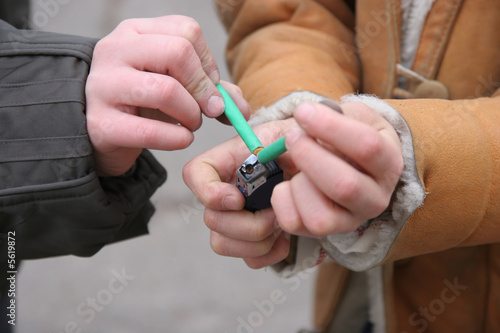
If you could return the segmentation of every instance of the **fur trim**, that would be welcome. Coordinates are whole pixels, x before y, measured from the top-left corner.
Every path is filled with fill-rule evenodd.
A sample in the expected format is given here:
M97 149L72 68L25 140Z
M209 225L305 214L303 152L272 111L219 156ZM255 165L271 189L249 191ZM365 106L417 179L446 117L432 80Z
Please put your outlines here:
M401 6L403 13L401 50L400 55L401 61L400 65L406 69L411 69L415 58L422 30L428 14L435 0L401 0ZM399 87L404 89L408 79L404 76L400 76L398 83Z
M427 16L435 0L402 0L401 5L403 12L402 40L401 53L401 64L406 68L411 68L414 60L419 43L420 36Z
M366 222L355 231L347 234L330 235L320 240L323 247L334 260L350 269L357 271L367 270L382 263L394 241L408 218L424 201L425 193L418 176L414 157L413 144L410 131L404 120L396 110L382 100L372 96L364 95L348 95L343 97L342 102L361 102L369 106L386 119L394 127L400 138L402 146L405 166L397 188L392 206L392 213L388 216L382 216Z
M258 110L253 114L248 123L253 127L270 121L286 119L292 117L295 110L300 104L307 102L319 102L326 99L325 97L308 91L296 91L282 98L270 106L268 107L264 107Z

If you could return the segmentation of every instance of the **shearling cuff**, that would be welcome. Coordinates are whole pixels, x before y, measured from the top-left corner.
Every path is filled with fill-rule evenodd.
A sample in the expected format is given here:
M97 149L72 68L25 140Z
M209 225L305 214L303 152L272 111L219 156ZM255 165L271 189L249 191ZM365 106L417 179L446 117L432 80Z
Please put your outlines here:
M395 129L401 141L405 166L398 185L394 194L392 205L389 212L366 222L355 231L350 233L331 235L322 239L320 243L330 256L337 262L352 270L359 271L366 270L382 263L406 221L415 210L424 203L425 191L419 180L415 162L412 139L409 127L399 113L384 101L373 96L365 95L347 95L342 98L342 103L351 102L361 102L367 105L387 120Z
M300 104L308 102L320 102L326 99L325 97L311 92L303 91L298 91L289 94L268 107L264 107L258 110L253 114L248 122L251 127L256 126L270 121L283 120L292 117L295 110Z

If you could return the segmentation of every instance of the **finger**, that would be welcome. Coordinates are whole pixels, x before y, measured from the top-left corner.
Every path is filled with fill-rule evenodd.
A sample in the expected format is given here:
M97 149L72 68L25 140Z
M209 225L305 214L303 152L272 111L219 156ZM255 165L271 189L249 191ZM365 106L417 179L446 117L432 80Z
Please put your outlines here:
M148 119L115 110L112 110L96 118L95 114L87 117L89 128L93 128L94 133L92 133L93 140L93 144L99 146L101 142L106 142L107 146L114 147L143 148L163 150L172 150L183 149L189 146L192 142L194 138L193 133L184 127L156 120ZM109 106L102 106L106 108Z
M122 77L122 80L118 80L115 84L99 87L99 94L106 96L119 96L113 102L116 106L125 105L136 106L151 109L158 109L167 115L175 119L185 127L192 131L198 130L202 123L202 119L199 107L197 103L178 81L169 76L148 72L148 73L131 69L126 69L115 75L117 77Z
M168 123L175 124L179 124L179 121L172 117L164 113L157 109L153 109L140 107L138 108L137 109L137 114L142 117L161 121Z
M244 118L248 120L251 113L251 109L249 104L243 97L242 91L239 87L235 85L225 81L221 81L221 84L231 97L240 111ZM227 125L231 125L231 123L227 117L223 113L217 120Z
M220 79L220 75L218 67L205 39L201 27L197 21L189 17L177 15L173 15L155 18L141 19L137 19L126 21L130 28L135 30L138 34L158 34L178 36L187 39L192 45L201 62L202 67L207 75L215 85L219 83Z
M236 170L245 158L244 143L238 138L234 138L218 146L213 148L192 160L185 165L183 169L183 179L186 184L205 207L216 210L242 210L245 202L243 195L234 184ZM234 155L235 153L241 155Z
M290 250L290 242L289 235L283 232L282 232L275 242L271 250L266 254L262 256L253 258L244 258L245 263L252 269L257 269L270 266L278 263L283 260L287 257Z
M276 240L279 236L282 230L278 230L278 231L260 242L251 242L233 239L212 231L210 235L210 243L214 252L220 255L232 257L245 258L260 257L270 252L273 247Z
M365 222L362 219L358 220L350 212L335 204L320 191L308 178L304 173L298 173L291 181L291 192L298 212L307 232L303 236L314 237L324 237L331 234L343 233L350 232L356 229L360 223Z
M276 216L276 218L282 230L291 234L298 235L304 235L308 234L307 230L304 225L295 204L292 194L291 184L290 181L286 181L279 184L274 188L271 199L271 203Z
M275 223L275 215L272 209L266 209L252 213L248 211L218 211L207 209L205 210L204 219L205 223L209 229L230 238L239 240L256 242L264 240L274 233L278 227Z
M301 127L311 136L329 144L355 162L365 171L374 177L378 180L387 174L388 168L391 168L401 154L397 149L396 145L386 138L373 126L340 114L323 105L306 103L298 107L295 113L295 118ZM343 105L343 109L346 114L350 114L351 107ZM364 105L359 103L358 107L368 108ZM369 108L368 114L375 114Z
M388 206L391 191L384 191L377 182L342 159L331 153L311 138L300 131L292 130L286 135L286 143L290 153L297 166L325 195L336 203L352 212L363 214L370 218L379 214Z
M243 195L233 183L227 183L222 181L217 170L211 165L203 161L199 161L193 160L183 168L183 180L204 207L214 210L233 211L238 211L242 210L245 204L245 200Z
M202 67L200 59L196 53L193 46L187 39L176 36L152 35L140 35L136 38L130 38L123 42L122 46L128 50L123 56L125 62L130 66L142 71L148 71L163 74L167 74L171 76L181 83L184 88L189 92L198 103L203 113L210 117L216 117L222 114L224 110L224 103L221 95L214 84L206 74Z

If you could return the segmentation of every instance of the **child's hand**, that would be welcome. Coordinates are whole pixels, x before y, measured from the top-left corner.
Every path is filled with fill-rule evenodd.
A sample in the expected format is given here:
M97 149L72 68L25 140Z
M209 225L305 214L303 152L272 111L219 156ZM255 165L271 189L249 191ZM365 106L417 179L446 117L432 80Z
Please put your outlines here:
M190 145L194 137L192 133L202 125L202 113L209 117L219 117L224 109L224 104L221 96L216 87L220 79L218 68L202 34L200 26L191 18L180 16L168 16L154 19L135 19L122 22L115 30L96 45L90 73L86 86L87 108L87 127L94 150L98 173L102 176L114 176L122 174L131 167L143 148L167 150L183 149ZM249 106L242 98L239 89L224 82L225 87L235 100L245 116L249 116Z
M285 232L312 237L322 237L328 235L353 231L362 223L381 214L387 208L403 169L403 158L399 139L393 127L384 119L362 103L347 103L342 105L343 115L332 110L322 104L303 104L295 111L295 119L302 129L293 129L287 133L285 142L292 160L300 171L291 180L281 183L274 189L271 202L280 226Z
M264 267L277 263L287 256L289 249L289 237L279 227L272 209L267 209L253 213L243 210L245 201L243 195L235 185L236 175L236 170L251 153L240 138L236 137L206 152L189 162L184 168L183 173L184 181L206 208L204 219L206 224L211 230L210 242L214 251L221 255L243 258L249 267L256 268ZM297 125L293 118L285 121L270 122L257 127L255 131L262 143L266 145L282 137L288 129ZM290 161L284 155L278 162L287 174L294 174L294 168Z

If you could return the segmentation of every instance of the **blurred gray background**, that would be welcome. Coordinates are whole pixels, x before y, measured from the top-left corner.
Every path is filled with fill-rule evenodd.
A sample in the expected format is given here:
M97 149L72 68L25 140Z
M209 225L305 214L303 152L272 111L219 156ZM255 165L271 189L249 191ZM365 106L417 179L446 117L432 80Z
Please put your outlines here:
M181 173L184 164L198 154L235 135L234 130L213 120L205 119L203 127L197 132L194 144L186 150L175 152L154 152L169 172L168 182L152 197L158 211L150 223L150 235L108 246L91 258L64 257L25 262L18 277L18 321L16 327L18 333L33 332L55 333L70 332L145 332L192 333L202 332L233 333L294 332L310 326L312 298L313 274L305 275L286 282L266 270L251 270L239 259L220 257L213 253L209 244L209 233L202 220L203 210L182 180ZM223 56L227 36L218 20L211 0L189 0L179 1L157 0L33 0L32 19L37 29L96 37L104 37L123 19L135 17L152 17L173 14L193 16L201 25L209 45L220 67L223 79L229 79Z

